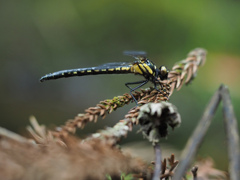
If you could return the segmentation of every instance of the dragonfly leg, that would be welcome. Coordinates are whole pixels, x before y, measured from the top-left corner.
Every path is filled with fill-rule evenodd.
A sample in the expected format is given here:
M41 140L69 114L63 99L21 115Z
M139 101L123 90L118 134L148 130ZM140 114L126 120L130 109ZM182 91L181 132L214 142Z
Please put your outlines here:
M139 88L146 84L149 80L144 80L140 81L127 83L124 84L130 89L130 93L136 104L138 105L138 103L134 96L133 97L132 91L134 91ZM139 84L139 85L133 88L132 88L128 85L132 85L133 84Z
M155 86L157 85L155 81L154 83L154 87L158 92L162 92ZM156 78L156 81L158 81L161 87L162 90L163 87L159 80Z

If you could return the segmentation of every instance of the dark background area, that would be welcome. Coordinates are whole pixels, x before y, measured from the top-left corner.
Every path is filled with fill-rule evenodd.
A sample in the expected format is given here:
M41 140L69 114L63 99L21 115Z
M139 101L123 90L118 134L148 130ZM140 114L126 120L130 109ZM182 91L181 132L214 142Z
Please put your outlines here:
M191 85L183 87L180 92L175 92L169 101L176 105L182 117L182 125L174 131L170 131L169 138L162 141L176 149L181 150L201 117L208 101L222 82L229 87L237 119L240 117L239 73L240 65L240 27L239 12L240 4L236 1L207 0L197 1L161 1L157 0L149 1L138 0L132 1L124 0L120 1L98 0L80 1L71 0L49 1L1 1L0 10L0 82L1 86L0 91L1 98L0 105L0 126L21 134L25 134L25 128L29 123L29 116L34 115L40 123L50 128L64 124L67 119L71 119L79 113L83 113L85 109L96 104L101 100L110 99L117 95L121 95L130 91L124 86L125 82L137 81L142 78L132 75L113 75L89 76L74 78L62 79L40 83L39 78L47 73L65 69L96 66L104 63L124 61L129 62L135 60L121 54L125 50L142 50L148 52L148 57L158 65L166 65L169 69L176 62L185 58L188 52L197 47L202 47L208 50L207 63L199 70L198 75ZM210 156L214 158L217 166L222 169L227 169L227 160L226 139L224 135L223 119L220 107L199 152L200 157ZM78 131L81 137L94 132L107 126L111 126L123 118L130 108L136 105L133 103L113 113L103 120L99 120L97 124L89 123L83 131ZM142 141L142 134L136 134L137 127L123 142Z

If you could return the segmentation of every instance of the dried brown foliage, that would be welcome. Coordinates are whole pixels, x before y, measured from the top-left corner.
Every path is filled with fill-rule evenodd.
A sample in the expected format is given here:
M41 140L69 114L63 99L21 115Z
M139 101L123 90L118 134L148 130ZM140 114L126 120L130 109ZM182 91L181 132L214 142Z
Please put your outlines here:
M120 150L108 145L102 141L96 139L85 143L81 143L80 140L69 136L65 140L66 146L62 146L56 141L48 139L47 143L41 144L37 144L22 137L20 138L24 141L19 141L19 139L14 139L10 136L14 133L10 132L3 134L0 128L0 168L0 173L1 179L7 180L8 179L22 179L26 180L39 179L49 180L56 179L104 179L108 173L111 177L120 176L121 172L130 173L144 172L145 166L141 160L133 158L129 155L123 155Z
M197 178L201 179L201 180L218 179L225 180L229 179L226 172L219 170L215 168L214 167L214 163L212 159L210 158L205 158L207 159L202 159L197 162L195 168L197 167L197 171L196 172Z
M184 84L184 80L185 80L185 84L188 84L196 77L198 68L203 65L205 64L207 51L201 48L196 48L196 49L192 51L188 54L187 58L175 64L170 72L168 77L169 79L167 83L171 85L171 88L170 95L173 93L174 89L178 89L177 90L181 89L182 85Z

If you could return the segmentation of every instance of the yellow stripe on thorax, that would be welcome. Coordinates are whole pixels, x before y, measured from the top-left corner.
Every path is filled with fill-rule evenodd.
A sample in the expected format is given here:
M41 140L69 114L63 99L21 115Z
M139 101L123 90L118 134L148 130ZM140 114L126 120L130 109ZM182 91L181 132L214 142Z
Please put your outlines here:
M138 66L139 65L135 64L131 67L131 72L135 73L136 74L143 74L141 70Z
M143 64L134 64L131 68L131 72L135 73L136 74L143 74L145 71L145 73L154 75L153 70L145 63L141 63Z
M143 63L144 68L145 66L144 71L146 71L147 70L149 74L153 74L153 72L151 68L145 63Z

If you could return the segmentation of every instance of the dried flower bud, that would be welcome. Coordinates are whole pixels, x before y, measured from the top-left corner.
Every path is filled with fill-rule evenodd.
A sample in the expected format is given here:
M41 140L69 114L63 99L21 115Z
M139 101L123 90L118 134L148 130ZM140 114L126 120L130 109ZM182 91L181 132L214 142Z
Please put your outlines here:
M179 125L180 125L181 121L180 115L178 112L176 107L170 103L166 102L163 102L159 103L149 103L144 105L140 108L139 117L138 115L139 123L142 127L141 126L141 130L143 134L148 140L154 144L158 142L159 142L160 137L166 137L168 133L167 128L168 130L168 126L171 126L173 129Z

